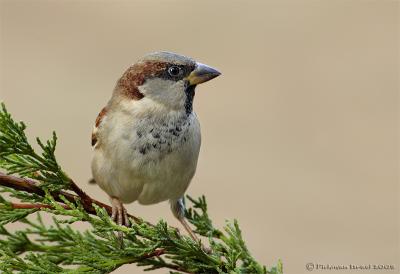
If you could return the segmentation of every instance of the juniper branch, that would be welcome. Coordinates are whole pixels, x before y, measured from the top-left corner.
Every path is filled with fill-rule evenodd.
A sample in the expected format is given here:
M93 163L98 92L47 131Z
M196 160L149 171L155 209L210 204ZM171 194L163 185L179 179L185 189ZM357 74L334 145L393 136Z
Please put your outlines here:
M15 176L10 175L0 172L0 185L6 187L30 193L33 193L43 197L46 195L42 188L38 186L38 183L33 180L26 178L22 178ZM55 199L57 201L62 202L61 196L73 203L77 200L85 201L82 204L86 212L90 214L96 214L93 204L103 208L110 214L112 213L112 207L108 205L94 199L89 196L85 193L83 197L81 196L75 195L65 191L52 191L51 194ZM141 219L130 214L127 215L138 223ZM75 186L74 191L78 188L80 189L75 183L73 183ZM81 189L80 194L82 195L83 191Z
M19 272L24 273L109 273L125 264L135 263L149 270L164 268L174 273L244 273L283 274L281 262L269 269L257 262L251 255L246 246L237 222L228 223L222 231L214 227L208 214L206 201L204 196L197 199L187 197L192 206L184 213L195 228L195 232L208 240L212 253L205 253L200 243L180 234L176 228L168 226L163 220L154 225L134 216L128 215L133 221L130 227L119 226L110 219L111 207L90 197L62 170L55 157L55 151L57 138L55 132L49 141L36 140L42 151L39 155L29 143L24 131L26 127L22 122L15 122L3 104L0 113L0 167L6 170L9 174L0 173L0 271L7 273ZM8 231L5 226L12 222L22 222L26 228L18 231ZM40 212L46 212L53 215L53 223L45 225L41 218ZM92 228L80 233L76 228L75 222L87 222ZM116 232L124 234L124 247L120 245ZM8 193L10 198L6 199L1 193ZM36 221L30 216L37 212Z

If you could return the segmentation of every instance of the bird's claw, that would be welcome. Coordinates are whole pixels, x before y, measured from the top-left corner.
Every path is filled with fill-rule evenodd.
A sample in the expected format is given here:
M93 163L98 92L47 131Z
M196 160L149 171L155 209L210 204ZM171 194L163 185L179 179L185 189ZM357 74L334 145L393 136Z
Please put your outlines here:
M117 224L121 226L129 226L129 220L127 212L122 203L118 198L112 197L111 196L112 210L111 219ZM120 244L121 248L123 248L123 233L122 231L118 231L117 237L118 237Z
M113 197L111 198L112 206L112 212L111 219L117 224L121 226L129 226L129 220L127 212L122 203L118 198Z

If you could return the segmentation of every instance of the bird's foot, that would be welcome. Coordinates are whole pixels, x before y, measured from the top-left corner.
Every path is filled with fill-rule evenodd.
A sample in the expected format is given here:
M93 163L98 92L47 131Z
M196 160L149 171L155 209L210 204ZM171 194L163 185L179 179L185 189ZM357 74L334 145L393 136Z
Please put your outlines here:
M112 197L111 198L112 208L112 212L111 219L117 224L121 226L129 226L129 220L127 212L122 203L118 198Z
M206 247L201 241L199 237L196 235L187 222L185 218L184 218L179 219L179 220L192 239L194 241L200 244L202 249L205 253L210 254L212 253L212 249L210 247Z
M117 224L121 226L129 226L129 220L127 212L122 203L118 198L112 197L111 198L112 208L112 212L111 219ZM123 233L122 231L118 231L117 237L118 237L120 244L121 248L123 248Z
M192 240L200 244L202 249L205 253L211 254L212 253L212 249L208 247L204 246L200 239L195 233L190 226L185 218L185 209L184 202L183 198L179 198L181 199L171 201L171 209L174 215L180 222L188 233ZM180 233L178 229L177 230L178 235L180 235Z

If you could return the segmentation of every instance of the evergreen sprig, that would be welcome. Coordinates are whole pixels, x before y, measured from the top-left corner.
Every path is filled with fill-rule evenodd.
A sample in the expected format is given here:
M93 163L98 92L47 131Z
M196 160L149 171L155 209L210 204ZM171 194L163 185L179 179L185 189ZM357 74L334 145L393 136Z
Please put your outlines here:
M0 114L0 167L9 173L19 175L19 177L4 174L0 172L0 271L6 273L109 273L125 264L135 263L147 270L166 268L172 273L248 273L283 274L281 262L269 269L259 263L252 257L245 244L237 221L227 223L222 231L214 227L207 211L207 204L204 196L197 199L187 197L192 206L185 211L186 216L195 228L195 233L202 236L203 242L208 242L210 252L205 251L202 244L180 234L176 228L169 226L161 220L155 226L139 218L131 216L131 226L127 227L118 225L109 218L110 207L93 199L81 190L62 170L56 160L55 151L57 138L54 132L51 139L44 143L37 138L37 142L42 152L38 154L29 143L25 133L25 123L15 122L2 103ZM41 218L41 211L53 215L53 222L47 225ZM11 222L21 222L24 228L17 231L6 228ZM91 228L83 232L78 231L76 222L84 222L90 224ZM122 233L124 238L122 245L116 233Z
M7 111L3 102L0 111L0 161L1 167L7 170L9 174L18 174L23 177L28 177L37 179L43 187L54 190L59 190L67 187L70 181L56 161L55 152L57 137L55 132L53 132L52 138L44 143L38 138L35 140L42 150L41 154L36 153L30 144L25 133L26 125L22 122L15 122Z

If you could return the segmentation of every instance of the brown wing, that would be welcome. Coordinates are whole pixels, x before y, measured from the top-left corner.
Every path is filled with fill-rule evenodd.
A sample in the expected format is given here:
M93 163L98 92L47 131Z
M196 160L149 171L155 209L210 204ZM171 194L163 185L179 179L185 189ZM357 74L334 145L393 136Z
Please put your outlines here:
M92 147L96 147L96 145L98 142L97 133L98 129L107 113L107 109L105 106L98 115L96 119L94 128L92 132L91 141Z

